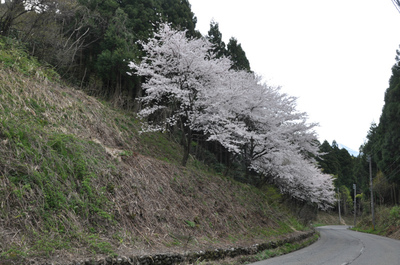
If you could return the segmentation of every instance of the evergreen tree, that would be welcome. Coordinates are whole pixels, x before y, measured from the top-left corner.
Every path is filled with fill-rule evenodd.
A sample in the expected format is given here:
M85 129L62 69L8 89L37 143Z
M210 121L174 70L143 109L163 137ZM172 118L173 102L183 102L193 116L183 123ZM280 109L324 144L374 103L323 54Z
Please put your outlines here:
M380 140L379 144L381 153L381 157L378 162L379 167L385 174L389 180L400 184L400 169L398 161L400 161L400 129L399 131L400 125L400 57L399 59L400 52L397 50L396 63L392 68L392 75L389 81L389 87L385 93L385 102L380 119L379 127L377 130Z
M337 187L345 186L349 189L351 189L354 182L353 171L353 158L346 149L340 149L336 141L332 141L332 146L325 140L319 149L321 156L320 158L317 158L317 160L324 173L334 175L336 176L335 185Z
M170 23L176 27L186 29L187 34L191 36L196 36L195 27L196 19L187 0L107 0L103 1L97 0L80 0L82 5L86 6L91 12L91 16L98 19L90 25L90 43L83 55L84 68L87 69L87 74L78 80L85 80L87 85L91 85L90 83L93 76L101 81L100 91L95 91L95 93L99 93L114 101L117 105L132 107L137 110L139 107L132 104L133 100L142 95L141 80L138 76L127 76L127 62L133 60L141 60L142 54L140 45L135 44L140 40L145 40L150 38L161 22L165 21Z
M337 149L336 154L337 157L340 165L340 170L337 181L340 186L344 185L350 189L351 190L354 183L355 183L353 175L353 158L346 149L342 148L343 149Z
M216 21L211 21L210 24L210 29L208 32L207 38L213 45L212 53L218 58L220 58L226 55L227 54L226 45L222 39L222 34L219 29L219 25Z
M134 46L134 37L128 28L128 16L120 7L115 11L115 15L111 20L105 34L104 39L100 46L102 51L99 55L96 63L97 71L103 79L107 83L110 90L108 93L112 98L115 105L123 105L125 99L120 98L123 89L127 90L133 85L130 77L126 74L130 69L128 66L128 60L133 60L138 53L136 44Z
M368 165L367 158L369 156L371 156L372 164L372 173L374 177L377 174L378 170L378 162L382 160L382 151L381 147L382 143L382 133L381 131L382 127L377 125L376 123L372 123L368 132L367 137L367 142L363 145L361 149L362 149L363 158L366 162L366 165ZM369 168L366 169L369 171Z
M152 36L152 32L156 29L155 24L161 20L162 9L160 5L160 1L152 0L121 0L121 7L128 16L129 20L129 27L134 35L135 41L148 39Z
M197 24L197 19L194 14L191 10L191 6L188 0L159 0L162 10L162 14L165 19L164 20L171 23L175 28L179 28L182 30L186 30L188 37L200 37L195 30L196 22Z
M367 193L369 190L369 166L365 155L359 155L358 157L354 159L353 168L353 174L355 182L357 186L357 190L362 191L362 193Z
M250 66L250 64L242 47L240 43L238 43L237 39L232 37L229 41L229 42L227 46L227 52L228 58L229 56L233 63L232 69L239 70L251 71Z
M340 164L334 152L333 153L334 148L325 140L320 146L319 149L320 154L321 152L321 156L317 159L319 166L325 174L338 175L340 170Z

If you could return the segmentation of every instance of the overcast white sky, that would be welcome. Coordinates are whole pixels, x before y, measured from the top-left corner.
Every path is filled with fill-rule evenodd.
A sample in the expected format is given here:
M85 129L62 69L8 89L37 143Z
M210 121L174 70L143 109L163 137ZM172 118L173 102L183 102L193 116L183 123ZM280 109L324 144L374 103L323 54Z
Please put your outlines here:
M282 91L292 96L298 97L298 109L308 113L310 122L317 122L321 125L316 130L322 143L326 138L330 143L334 140L355 150L363 143L372 122L378 123L384 101L384 93L387 87L397 49L400 43L400 15L390 0L285 0L189 0L193 11L198 19L197 28L203 35L207 34L211 19L217 21L226 44L231 36L237 38L245 51L253 71L263 76L268 83L282 86Z

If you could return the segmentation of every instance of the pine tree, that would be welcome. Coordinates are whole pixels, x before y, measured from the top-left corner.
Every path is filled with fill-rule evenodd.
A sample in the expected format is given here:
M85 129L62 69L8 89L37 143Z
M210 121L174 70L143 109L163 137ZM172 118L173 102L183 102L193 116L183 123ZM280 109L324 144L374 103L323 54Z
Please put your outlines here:
M240 43L238 43L237 39L232 37L229 41L229 42L227 46L227 52L228 58L229 56L233 63L232 69L239 70L251 71L249 60L248 60L244 51Z
M400 53L398 50L396 58L397 63L392 68L392 75L389 81L389 87L385 93L385 102L380 119L378 132L380 135L380 148L382 157L378 163L379 168L386 173L388 179L399 184L400 184L400 169L398 161L400 160L400 129L399 131L400 125L400 59L399 57Z
M162 9L162 14L165 19L163 20L171 23L175 28L179 28L181 30L186 30L188 37L192 37L195 36L199 37L195 30L197 19L194 14L191 10L191 6L188 0L158 0Z
M319 150L322 155L318 158L317 159L319 166L323 171L324 173L338 176L340 169L340 165L339 161L334 152L334 147L331 146L328 141L325 140L321 145L320 144ZM334 141L333 146L335 146L336 141L335 143Z
M133 60L137 55L139 53L136 45L134 45L134 37L128 28L128 24L129 22L127 14L120 8L118 8L107 29L101 47L102 51L99 55L96 63L97 71L102 77L104 81L108 83L109 90L108 93L111 97L115 105L121 106L123 102L122 101L121 94L123 89L132 86L132 81L126 73L129 70L128 65L128 60Z
M210 24L210 29L208 32L207 38L213 45L212 53L218 58L220 58L227 55L226 45L222 39L222 34L219 29L219 25L216 21L211 21Z
M337 181L338 181L338 186L344 185L351 190L354 183L353 168L353 158L346 149L342 148L337 150L337 154L336 155L338 159L340 166L340 170Z
M319 148L322 155L317 159L319 166L323 171L324 173L329 174L336 176L335 183L336 187L346 186L350 191L354 182L353 169L353 158L345 148L340 149L335 139L332 143L332 146L325 140Z

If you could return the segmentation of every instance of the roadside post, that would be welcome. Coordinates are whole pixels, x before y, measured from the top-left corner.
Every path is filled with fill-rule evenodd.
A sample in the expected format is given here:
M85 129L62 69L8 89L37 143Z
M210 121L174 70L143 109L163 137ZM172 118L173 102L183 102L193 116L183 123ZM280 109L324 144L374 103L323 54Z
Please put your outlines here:
M356 184L353 184L354 194L354 228L356 225Z
M338 205L339 219L339 226L341 223L341 217L340 202L340 197L339 188L337 188L338 200Z

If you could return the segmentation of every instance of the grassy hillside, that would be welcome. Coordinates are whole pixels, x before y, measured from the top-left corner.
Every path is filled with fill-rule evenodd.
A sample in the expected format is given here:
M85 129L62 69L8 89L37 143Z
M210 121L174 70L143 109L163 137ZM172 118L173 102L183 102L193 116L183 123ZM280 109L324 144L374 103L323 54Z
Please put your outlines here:
M370 212L365 212L359 221L354 229L358 231L372 233L400 240L400 206L395 206L391 207L389 206L377 206L375 209L375 230L373 230L372 225L372 217Z
M279 204L280 196L274 188L270 187L260 190L219 175L192 157L187 168L180 167L181 147L166 135L156 133L138 135L139 123L134 114L113 108L107 104L65 85L51 68L45 67L29 56L11 40L0 39L0 258L13 260L48 259L65 261L80 257L88 257L102 255L123 255L148 252L175 251L260 242L305 228Z

